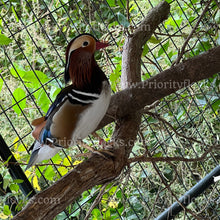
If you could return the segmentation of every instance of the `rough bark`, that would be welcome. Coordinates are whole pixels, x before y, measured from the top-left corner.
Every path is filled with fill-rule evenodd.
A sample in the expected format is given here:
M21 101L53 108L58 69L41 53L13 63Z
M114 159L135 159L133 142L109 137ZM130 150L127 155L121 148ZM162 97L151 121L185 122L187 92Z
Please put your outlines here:
M147 80L135 84L131 84L130 87L119 92L112 96L110 105L108 111L106 115L101 122L97 129L97 130L114 121L115 119L123 117L126 115L141 109L145 106L151 104L157 100L159 100L177 91L182 88L201 80L209 78L216 74L220 72L220 45L202 54L187 60L162 72ZM173 86L169 86L169 82L175 82ZM161 83L164 85L161 87Z
M122 63L122 68L121 81L122 89L124 89L129 86L130 82L140 82L141 80L141 57L143 49L144 44L149 40L156 29L161 22L167 18L170 10L170 8L168 4L164 2L163 2L158 5L158 6L154 8L149 12L145 18L137 28L134 33L133 33L125 39L125 42L123 46Z
M102 184L115 178L120 174L126 163L136 137L140 122L140 115L139 111L145 106L174 92L187 85L182 84L178 87L169 87L158 88L149 82L155 83L175 81L183 83L186 78L191 83L207 78L220 71L220 47L211 50L199 56L177 65L159 74L144 82L140 82L140 61L137 62L133 57L127 54L127 58L124 53L136 53L139 60L140 58L143 44L151 35L155 29L167 16L169 12L169 6L166 2L162 2L148 14L142 24L148 20L152 19L154 24L149 34L146 29L137 29L133 36L139 43L133 40L132 36L126 41L123 55L123 75L122 79L124 83L121 87L134 83L133 87L129 87L111 97L111 103L108 112L109 115L119 119L119 123L116 127L113 137L114 145L111 150L115 156L108 159L108 160L95 154L90 158L79 165L47 189L34 196L29 202L24 209L13 218L14 220L23 219L52 219L68 205L72 203L82 192L98 184ZM106 116L101 123L99 129L115 119ZM51 199L52 203L42 204L45 198ZM129 66L131 63L138 66L135 67ZM140 39L136 36L141 36ZM146 36L142 33L145 32Z

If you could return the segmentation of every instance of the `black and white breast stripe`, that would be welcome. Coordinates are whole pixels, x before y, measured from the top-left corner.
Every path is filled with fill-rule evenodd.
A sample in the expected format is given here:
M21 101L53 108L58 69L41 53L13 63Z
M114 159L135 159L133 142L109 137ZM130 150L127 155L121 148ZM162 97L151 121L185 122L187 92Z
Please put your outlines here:
M67 95L69 101L73 104L79 104L84 105L89 104L95 102L93 101L99 98L99 94L92 93L88 93L72 89Z
M100 95L96 93L90 93L77 90L74 89L70 87L66 87L68 88L63 89L58 95L56 99L50 107L45 117L47 119L53 110L61 105L67 100L68 100L72 103L70 104L85 105L92 104L94 101L98 99Z

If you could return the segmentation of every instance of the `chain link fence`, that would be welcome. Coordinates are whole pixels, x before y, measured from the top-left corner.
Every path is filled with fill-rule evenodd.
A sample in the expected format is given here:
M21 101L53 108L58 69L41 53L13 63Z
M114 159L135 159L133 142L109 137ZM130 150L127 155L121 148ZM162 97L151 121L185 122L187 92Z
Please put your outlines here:
M9 1L3 0L0 4L1 15L0 20L1 33L8 37L3 40L8 45L1 48L0 54L0 109L1 135L23 170L29 158L29 148L33 142L31 120L44 115L60 90L65 86L63 76L65 61L65 48L70 40L78 34L86 32L92 34L99 39L110 41L112 46L103 51L96 54L96 59L110 80L113 94L120 90L121 59L122 47L126 36L132 32L145 16L150 9L158 4L159 0L145 1L105 0L99 1L69 0L35 0ZM106 187L101 202L94 207L89 219L154 219L164 210L172 205L179 198L219 164L219 140L220 126L219 111L220 101L219 74L213 77L193 84L161 100L146 108L137 140L132 151L131 157L139 156L146 152L154 158L173 157L173 161L168 160L153 162L134 162L116 179ZM171 7L170 15L166 21L158 27L154 34L144 47L142 57L142 81L147 79L170 67L177 59L183 45L187 42L182 60L198 55L220 44L219 28L220 18L219 3L215 1L199 1L195 0L185 1L170 1ZM73 147L61 152L49 161L41 164L25 172L27 179L32 185L36 192L47 188L84 159L74 156L85 151L78 146ZM219 184L217 183L195 198L185 211L178 214L176 219L219 219L220 214L219 201ZM71 205L58 215L55 219L84 219L91 206L99 193L101 186L96 186L90 190L86 191ZM4 203L8 196L15 195L18 205L18 211L25 205L28 199L16 185L21 182L12 179L2 159L0 168L4 181L3 191L7 186L11 190L4 193L0 205L2 212L4 216L11 215ZM112 135L114 123L97 132L107 142ZM85 140L87 144L98 147L98 140L91 136ZM161 86L181 86L170 81L165 85L157 85L159 90ZM51 202L46 198L42 203ZM186 41L191 32L190 40ZM186 86L190 83L186 80Z

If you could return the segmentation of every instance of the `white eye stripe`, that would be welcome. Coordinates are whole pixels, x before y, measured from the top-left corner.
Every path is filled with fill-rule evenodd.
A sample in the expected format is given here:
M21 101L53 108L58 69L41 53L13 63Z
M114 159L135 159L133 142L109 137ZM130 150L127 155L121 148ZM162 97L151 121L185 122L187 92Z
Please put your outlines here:
M69 49L67 62L66 66L69 66L70 58L71 53L77 49L81 47L88 47L86 46L90 45L90 41L86 41L86 40L81 44L80 45L82 46L77 45L79 46L77 47L74 46L74 42L72 42L72 44Z

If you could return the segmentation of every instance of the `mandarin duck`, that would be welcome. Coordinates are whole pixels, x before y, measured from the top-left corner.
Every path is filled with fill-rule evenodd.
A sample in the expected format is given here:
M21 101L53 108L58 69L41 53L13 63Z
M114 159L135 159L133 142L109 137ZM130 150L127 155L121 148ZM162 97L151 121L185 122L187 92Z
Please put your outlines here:
M95 60L94 55L95 51L108 46L107 43L98 41L96 38L89 34L81 34L70 41L66 50L66 63L64 77L66 83L71 80L72 84L64 88L57 96L55 100L48 110L45 116L34 120L32 124L35 128L32 134L35 139L35 142L32 146L32 153L26 169L44 160L49 159L55 155L60 149L74 145L78 140L82 140L94 131L106 113L110 102L111 90L110 85L106 76L100 68Z

